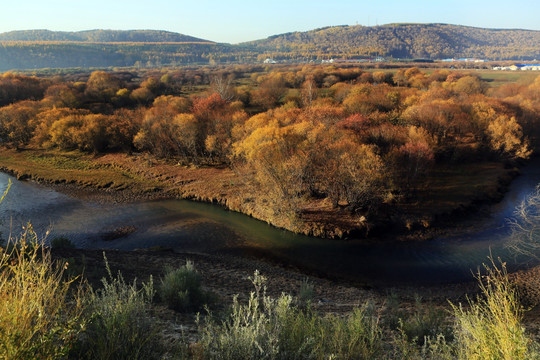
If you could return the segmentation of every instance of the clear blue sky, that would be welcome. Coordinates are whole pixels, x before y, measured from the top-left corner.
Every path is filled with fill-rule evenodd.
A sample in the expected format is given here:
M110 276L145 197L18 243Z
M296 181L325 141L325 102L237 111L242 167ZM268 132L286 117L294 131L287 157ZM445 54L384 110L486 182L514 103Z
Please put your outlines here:
M0 32L16 30L43 29L63 31L74 31L94 29L152 29L173 31L214 41L233 43L264 38L271 35L294 31L304 31L331 25L379 25L396 22L407 22L428 23L432 22L495 28L520 28L540 30L540 0L480 0L423 0L419 1L405 0L372 0L368 1L348 0L267 0L263 1L221 0L62 0L2 0L3 4L0 13Z

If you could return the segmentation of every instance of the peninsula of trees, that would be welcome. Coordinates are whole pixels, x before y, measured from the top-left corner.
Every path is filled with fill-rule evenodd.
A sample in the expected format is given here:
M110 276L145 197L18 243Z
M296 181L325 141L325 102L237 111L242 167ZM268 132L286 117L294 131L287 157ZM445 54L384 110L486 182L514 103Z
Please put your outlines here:
M146 184L155 180L173 190L174 195L215 202L293 231L323 236L341 236L353 230L367 231L388 221L399 227L429 226L437 215L460 207L459 199L465 195L467 204L489 191L497 192L497 175L485 172L509 167L538 149L540 109L540 78L521 84L513 83L492 87L476 74L441 69L424 72L416 68L404 68L390 72L368 72L356 67L284 66L267 69L260 66L234 66L217 71L205 68L138 72L96 72L49 78L39 78L6 73L0 79L0 137L2 145L16 149L33 149L36 153L28 158L30 172L48 164L39 178L54 178L54 168L76 167L69 177L81 169L116 169L123 173L119 181L108 179L106 187L125 188L124 179L139 179ZM74 165L74 160L50 149L63 152L77 151L94 155L85 166ZM10 169L9 163L29 153L4 150L0 165ZM150 171L142 164L160 164L161 159L166 162ZM484 183L494 177L495 190ZM141 162L140 154L151 157ZM112 159L111 154L126 154Z

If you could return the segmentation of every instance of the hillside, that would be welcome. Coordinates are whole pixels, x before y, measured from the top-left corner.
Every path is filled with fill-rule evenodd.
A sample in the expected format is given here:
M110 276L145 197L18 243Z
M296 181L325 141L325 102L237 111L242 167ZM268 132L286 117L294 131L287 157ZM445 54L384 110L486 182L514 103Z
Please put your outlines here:
M287 58L291 54L300 54L311 57L358 57L381 56L397 58L427 58L436 59L468 57L477 57L491 60L510 59L529 59L540 58L540 31L513 29L489 29L443 24L390 24L378 26L366 27L361 25L328 27L305 32L295 32L272 36L266 39L245 43L261 51L268 51L275 52L277 57L282 56Z
M172 32L155 30L91 30L75 32L70 32L43 30L26 30L22 31L15 31L0 33L0 41L51 41L55 42L59 41L66 42L205 42L212 43L210 41L190 36Z
M228 44L221 44L190 36L172 32L152 30L92 30L76 32L66 32L43 30L10 31L0 34L0 71L25 69L60 68L147 67L155 67L171 65L207 64L213 61L237 61L235 54L239 51Z
M238 49L227 44L205 43L154 43L132 42L101 43L89 42L43 42L19 41L0 43L0 71L6 71L16 69L67 68L144 67L151 67L208 64L212 61L239 61Z

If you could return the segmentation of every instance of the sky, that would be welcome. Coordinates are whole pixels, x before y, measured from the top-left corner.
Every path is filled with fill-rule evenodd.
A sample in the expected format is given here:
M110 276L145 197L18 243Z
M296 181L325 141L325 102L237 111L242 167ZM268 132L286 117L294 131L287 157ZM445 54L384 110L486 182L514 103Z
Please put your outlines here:
M296 31L306 31L325 26L344 25L358 25L370 26L401 22L416 23L444 23L492 28L515 28L540 30L540 0L492 0L488 1L462 0L369 0L271 0L261 1L227 0L91 0L0 0L0 32L18 30L45 29L57 31L75 31L97 29L129 30L136 29L150 29L176 32L218 42L234 43L265 38L272 35Z

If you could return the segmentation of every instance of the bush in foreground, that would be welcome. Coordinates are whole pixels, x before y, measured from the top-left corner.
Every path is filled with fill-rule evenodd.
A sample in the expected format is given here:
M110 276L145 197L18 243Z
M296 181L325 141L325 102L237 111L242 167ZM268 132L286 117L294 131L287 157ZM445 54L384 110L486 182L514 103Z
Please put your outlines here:
M251 293L248 303L243 306L235 296L230 315L220 322L210 318L200 324L201 339L198 357L207 359L373 359L382 354L382 334L377 317L370 306L365 306L354 311L352 315L344 318L333 315L322 317L308 309L302 310L295 306L291 296L283 294L278 299L273 299L266 295L265 279L256 272L252 280L256 290Z
M87 321L86 328L80 339L77 351L72 354L80 359L124 360L149 359L155 359L160 358L161 352L157 323L149 316L150 304L154 294L152 279L140 289L137 288L135 280L132 284L126 283L122 275L113 276L106 262L109 279L102 279L103 288L99 290L90 292L87 299L88 303Z
M212 294L206 291L201 288L201 276L195 269L194 265L191 261L187 261L185 265L177 269L168 269L164 277L161 282L159 289L159 295L162 301L171 309L182 312L202 309L202 307L212 301Z
M69 238L65 237L56 237L51 240L50 244L51 248L58 249L56 248L71 249L75 247L71 240Z
M485 266L486 275L478 278L481 294L475 301L469 301L469 309L453 305L454 314L456 319L456 334L459 359L481 360L486 359L532 359L540 356L533 348L532 340L526 334L522 322L524 309L519 304L516 291L510 283L504 262L498 267L493 261L491 266Z
M69 264L52 261L49 251L39 244L37 237L31 226L28 226L16 241L16 245L8 246L9 250L0 249L0 359L57 359L66 357L81 330L79 324L83 308L82 293L73 290L75 278L65 278L64 271Z

